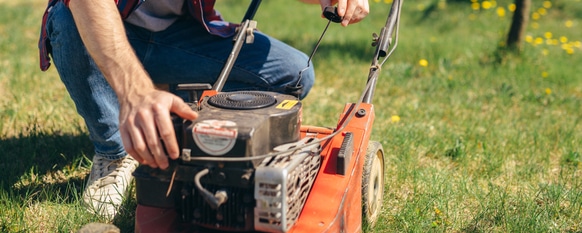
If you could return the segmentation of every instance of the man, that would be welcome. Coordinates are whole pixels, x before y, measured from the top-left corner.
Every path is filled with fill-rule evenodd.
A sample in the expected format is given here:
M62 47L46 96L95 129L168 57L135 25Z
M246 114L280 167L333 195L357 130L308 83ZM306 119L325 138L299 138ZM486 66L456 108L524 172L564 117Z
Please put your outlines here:
M214 83L231 48L235 25L224 21L214 9L214 0L49 0L49 6L43 18L40 43L41 69L48 69L51 56L62 80L76 105L78 113L84 118L95 148L91 173L83 197L90 210L110 219L116 214L132 177L132 173L139 163L163 169L168 168L168 158L177 159L179 152L170 117L171 112L185 119L194 119L198 116L182 99L169 92L157 89L154 84L203 83ZM304 98L314 83L314 72L311 68L298 79L298 72L306 67L308 59L304 53L257 31L254 43L243 47L223 91L248 90L262 90L286 93L290 86L301 86L303 90L299 97ZM361 21L367 14L369 9L367 0L320 0L321 8L338 3L338 14L343 17L342 26ZM314 4L317 0L301 0Z

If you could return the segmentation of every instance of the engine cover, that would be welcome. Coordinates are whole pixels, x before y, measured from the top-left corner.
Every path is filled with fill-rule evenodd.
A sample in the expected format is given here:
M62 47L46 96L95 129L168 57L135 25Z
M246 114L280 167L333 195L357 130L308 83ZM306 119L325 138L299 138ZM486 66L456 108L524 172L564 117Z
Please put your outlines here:
M204 156L237 157L250 157L269 153L277 146L288 143L298 141L300 136L301 104L295 97L272 92L246 91L220 93L203 101L198 118L191 122L186 122L183 128L182 163L209 166L208 162L191 161L191 157ZM255 168L262 160L252 160L247 164L235 163L224 164L228 167L242 167Z

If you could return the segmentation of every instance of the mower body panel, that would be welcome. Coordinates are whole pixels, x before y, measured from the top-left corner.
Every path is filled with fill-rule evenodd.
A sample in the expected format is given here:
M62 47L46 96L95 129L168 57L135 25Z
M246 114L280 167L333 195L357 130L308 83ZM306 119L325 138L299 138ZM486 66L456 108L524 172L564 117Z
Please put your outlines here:
M359 109L365 110L366 115L360 117L354 116L346 127L329 141L324 143L322 153L322 165L299 219L289 232L297 233L310 232L362 232L362 198L361 193L364 159L374 120L374 112L373 105L361 103ZM347 164L347 171L345 175L338 174L338 155L347 132L351 132L353 136L353 153ZM328 136L316 128L302 127L302 137L316 136L321 137ZM338 128L347 117L354 104L347 104L338 122Z
M363 168L367 146L371 135L374 118L374 109L372 104L360 103L357 110L353 110L356 104L347 103L336 125L339 129L353 111L366 112L362 115L358 114L354 116L342 130L333 137L321 143L321 166L301 212L295 223L287 232L293 233L318 232L328 232L332 233L341 232L362 232L362 196L361 192ZM137 205L135 224L135 232L224 232L200 228L191 224L182 223L179 216L174 209ZM314 126L301 126L300 133L302 138L310 137L315 138L322 138L330 135L334 132L332 129ZM353 149L345 161L345 173L338 170L338 155L348 134L352 134Z

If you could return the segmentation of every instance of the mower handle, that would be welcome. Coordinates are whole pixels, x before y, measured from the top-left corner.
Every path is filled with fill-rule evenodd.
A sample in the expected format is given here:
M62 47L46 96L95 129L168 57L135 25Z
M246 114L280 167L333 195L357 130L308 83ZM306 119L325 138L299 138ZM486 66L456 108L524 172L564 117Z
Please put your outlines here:
M383 64L390 56L397 46L398 36L398 32L402 0L394 0L385 25L381 30L378 37L374 32L373 44L376 48L369 73L365 92L362 98L362 103L371 103L374 92L381 67ZM383 57L385 57L381 63L379 59ZM392 44L394 35L394 44Z
M242 22L237 29L237 33L233 39L234 45L229 56L224 65L222 70L212 88L212 90L219 92L221 91L232 69L242 47L244 43L253 43L254 37L253 32L256 28L256 21L252 20L262 0L252 0L243 18Z

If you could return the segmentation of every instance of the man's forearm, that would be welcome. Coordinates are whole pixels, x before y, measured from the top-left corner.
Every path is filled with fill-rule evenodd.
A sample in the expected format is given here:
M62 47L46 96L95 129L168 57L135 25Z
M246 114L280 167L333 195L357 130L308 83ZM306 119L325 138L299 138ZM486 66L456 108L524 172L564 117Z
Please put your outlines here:
M123 24L114 1L100 0L83 1L79 0L71 0L69 5L82 39L88 51L107 80L115 91L121 102L126 97L139 90L154 88L153 84L136 56L127 39Z

